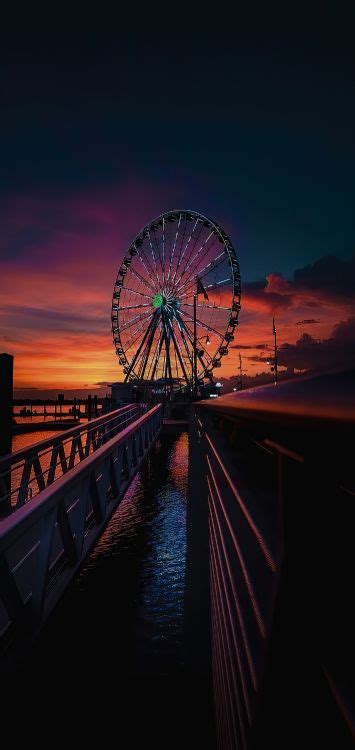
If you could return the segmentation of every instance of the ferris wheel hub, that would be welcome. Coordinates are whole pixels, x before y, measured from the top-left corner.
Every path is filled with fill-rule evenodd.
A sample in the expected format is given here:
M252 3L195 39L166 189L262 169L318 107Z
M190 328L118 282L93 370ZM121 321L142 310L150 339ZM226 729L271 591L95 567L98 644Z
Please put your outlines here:
M153 307L157 308L161 307L164 302L163 296L159 293L157 294L155 294L153 298Z

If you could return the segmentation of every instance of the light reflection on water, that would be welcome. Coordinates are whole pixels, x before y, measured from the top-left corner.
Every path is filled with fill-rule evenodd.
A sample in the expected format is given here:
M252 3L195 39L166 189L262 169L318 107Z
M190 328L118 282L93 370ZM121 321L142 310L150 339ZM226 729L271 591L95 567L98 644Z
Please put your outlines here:
M169 670L169 662L175 669L181 661L181 650L186 542L186 499L188 456L188 433L183 433L174 439L164 437L164 445L160 441L156 446L156 453L150 461L150 468L146 467L135 479L84 568L76 584L83 594L90 594L92 584L96 587L99 578L104 579L107 586L107 576L116 576L116 565L121 563L127 570L128 578L137 564L136 579L133 583L131 606L134 610L133 627L134 655L132 661L132 671L151 670L153 661L156 669L159 661L159 671ZM110 608L115 605L110 599L106 606Z
M25 433L12 436L12 452L15 452L21 449L28 447L33 444L40 441L53 437L58 434L59 431L39 430L38 431Z

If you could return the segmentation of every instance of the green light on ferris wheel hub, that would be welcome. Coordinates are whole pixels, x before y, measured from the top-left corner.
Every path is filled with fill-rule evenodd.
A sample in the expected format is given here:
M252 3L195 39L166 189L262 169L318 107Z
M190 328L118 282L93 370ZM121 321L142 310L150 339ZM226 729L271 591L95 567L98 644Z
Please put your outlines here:
M153 305L155 308L159 308L163 303L163 299L162 295L158 293L158 294L155 295L153 299Z

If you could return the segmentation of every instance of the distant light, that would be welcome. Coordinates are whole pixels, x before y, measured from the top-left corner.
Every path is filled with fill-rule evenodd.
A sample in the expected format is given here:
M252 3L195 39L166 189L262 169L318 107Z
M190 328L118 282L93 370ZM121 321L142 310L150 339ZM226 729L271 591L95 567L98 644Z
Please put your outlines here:
M237 391L237 388L235 387L234 386L233 391Z
M223 385L219 382L218 381L215 385L217 386L215 387L223 387Z

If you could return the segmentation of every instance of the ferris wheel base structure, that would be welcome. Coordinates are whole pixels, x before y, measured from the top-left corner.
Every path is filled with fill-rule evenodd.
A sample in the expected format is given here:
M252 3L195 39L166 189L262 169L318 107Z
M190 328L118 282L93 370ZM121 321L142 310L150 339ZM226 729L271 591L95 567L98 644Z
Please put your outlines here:
M111 384L111 392L112 400L115 404L117 408L130 403L155 403L168 401L172 404L189 404L193 399L193 390L191 385L190 388L176 388L172 389L170 382L164 383L157 381L131 381L127 382L116 382ZM200 383L197 396L197 399L213 398L222 395L221 383L213 383L206 384Z
M218 224L200 213L188 210L173 210L165 213L145 226L130 245L118 271L113 294L111 319L114 345L125 383L135 388L150 388L172 394L181 391L196 397L198 388L203 388L205 382L214 385L214 371L219 368L234 341L240 308L241 284L239 265L235 251L228 236Z

